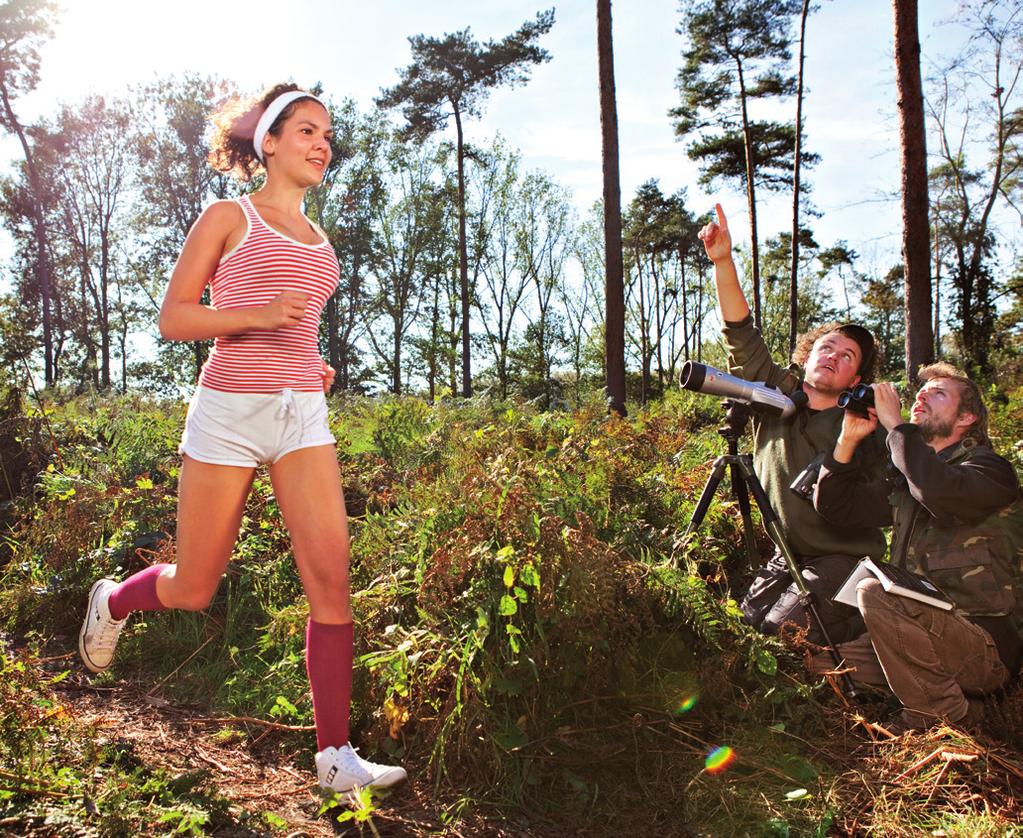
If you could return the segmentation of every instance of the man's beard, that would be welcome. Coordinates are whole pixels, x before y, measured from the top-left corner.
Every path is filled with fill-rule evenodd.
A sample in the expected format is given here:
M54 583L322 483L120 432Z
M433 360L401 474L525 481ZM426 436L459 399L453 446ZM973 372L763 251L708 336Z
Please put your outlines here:
M954 429L954 420L942 422L931 417L927 417L917 424L925 441L929 443L934 440L945 438L951 435Z

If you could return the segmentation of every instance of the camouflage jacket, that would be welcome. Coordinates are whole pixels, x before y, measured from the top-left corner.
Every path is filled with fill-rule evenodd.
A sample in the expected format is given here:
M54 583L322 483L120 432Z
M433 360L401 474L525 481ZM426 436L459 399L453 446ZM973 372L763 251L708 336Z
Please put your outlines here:
M1013 466L986 446L959 443L934 453L915 425L904 424L892 429L887 438L892 467L883 481L868 481L854 465L838 464L830 455L825 461L815 498L816 509L827 519L847 525L874 526L892 524L889 561L932 579L953 599L959 611L991 632L1004 659L1014 660L1019 650L1010 648L1012 617L1020 617L1018 585L1009 533L1010 518L1006 514L1018 496L1018 480Z

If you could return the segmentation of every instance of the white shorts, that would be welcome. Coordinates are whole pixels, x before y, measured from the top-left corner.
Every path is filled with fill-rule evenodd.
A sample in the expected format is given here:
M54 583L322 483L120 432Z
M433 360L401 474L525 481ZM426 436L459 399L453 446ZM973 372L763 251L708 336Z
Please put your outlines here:
M323 392L296 392L288 388L276 393L231 393L198 386L189 406L185 426L178 452L205 463L249 467L274 463L288 453L303 448L336 443L329 429L326 400Z

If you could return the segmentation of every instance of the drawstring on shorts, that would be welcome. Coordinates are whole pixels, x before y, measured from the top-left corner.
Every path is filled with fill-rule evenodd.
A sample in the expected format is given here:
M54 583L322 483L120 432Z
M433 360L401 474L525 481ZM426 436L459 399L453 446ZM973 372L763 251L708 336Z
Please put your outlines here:
M291 388L285 388L280 391L281 400L280 405L276 413L276 418L283 421L287 432L296 434L301 437L303 427L303 423L301 413Z

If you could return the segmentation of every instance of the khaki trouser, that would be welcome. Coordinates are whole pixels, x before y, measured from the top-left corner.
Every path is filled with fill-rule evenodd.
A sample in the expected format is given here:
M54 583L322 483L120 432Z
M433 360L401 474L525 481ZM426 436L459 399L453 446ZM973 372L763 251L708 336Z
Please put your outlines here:
M886 593L878 579L868 578L857 585L857 602L868 632L849 642L838 644L837 650L848 666L855 668L850 674L854 682L891 691L904 705L903 720L913 727L926 727L938 718L959 722L966 716L968 708L966 694L978 695L994 691L1007 682L1009 673L999 656L993 640L988 632L959 615L904 597ZM815 655L809 668L819 674L835 668L829 652Z

